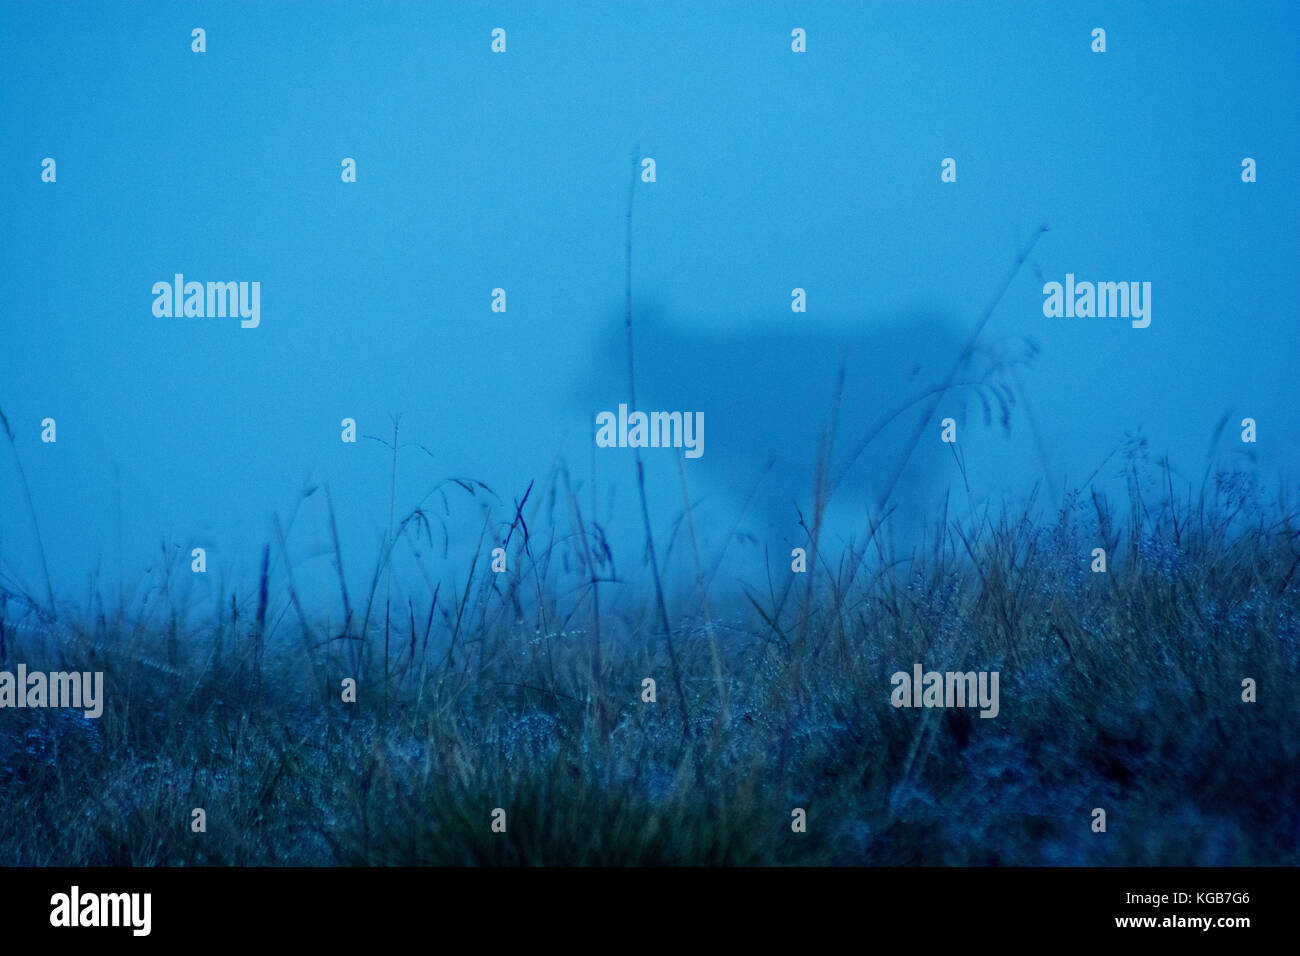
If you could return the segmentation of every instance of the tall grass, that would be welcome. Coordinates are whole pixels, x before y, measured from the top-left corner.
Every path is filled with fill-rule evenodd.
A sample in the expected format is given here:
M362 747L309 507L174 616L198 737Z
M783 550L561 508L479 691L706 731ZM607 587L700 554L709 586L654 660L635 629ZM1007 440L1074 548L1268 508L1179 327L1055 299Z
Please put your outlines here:
M702 613L708 589L659 597L613 580L611 551L562 468L516 502L506 523L511 574L484 573L483 540L468 554L465 587L444 607L437 588L402 594L407 634L395 638L397 616L312 640L329 609L295 607L288 567L272 574L267 548L252 621L233 603L212 622L194 624L176 608L85 618L68 609L56 619L25 593L3 591L8 660L46 669L103 669L108 703L98 722L64 710L4 710L0 748L0 844L7 860L30 864L889 864L944 863L1296 864L1300 849L1297 713L1300 529L1285 501L1266 502L1241 474L1220 474L1200 492L1174 493L1171 475L1133 463L1122 508L1086 488L1069 493L1046 523L1034 501L939 526L906 565L853 550L821 565L806 600L764 601ZM917 662L938 670L1000 670L1001 714L992 720L963 709L894 710L888 676ZM679 682L660 633L665 615L675 643ZM190 809L206 809L208 833L190 832ZM340 682L357 677L359 702L341 702ZM1094 546L1111 556L1106 574L1089 570ZM808 810L808 833L791 832L792 808ZM1091 832L1092 808L1107 809L1108 832ZM507 833L491 832L490 812L506 809ZM420 525L408 515L393 534L399 544ZM644 677L657 679L658 701L641 701ZM1257 681L1258 702L1242 702L1241 681ZM379 582L391 557L387 543L372 580Z

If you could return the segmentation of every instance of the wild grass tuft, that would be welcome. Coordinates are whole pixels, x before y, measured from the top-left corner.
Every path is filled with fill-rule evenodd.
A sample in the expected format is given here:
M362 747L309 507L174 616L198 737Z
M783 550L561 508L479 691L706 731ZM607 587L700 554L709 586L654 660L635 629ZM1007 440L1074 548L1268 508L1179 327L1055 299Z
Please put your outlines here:
M320 620L351 605L343 583L338 608L295 607L287 568L274 573L267 547L252 616L224 604L220 620L196 625L175 607L83 618L8 589L2 593L8 666L105 671L106 707L99 721L61 710L5 709L0 744L0 849L15 864L192 864L1290 864L1300 858L1298 672L1300 528L1284 502L1266 503L1241 475L1221 474L1198 496L1174 494L1167 474L1142 475L1133 463L1129 500L1119 507L1087 489L1074 490L1046 523L1032 501L941 527L907 564L851 552L814 570L809 595L784 606L752 586L747 607L709 606L706 588L659 597L617 580L608 546L563 469L515 500L504 528L512 574L491 575L480 540L459 589L393 590L394 614L326 632ZM928 669L1001 671L1001 713L987 720L971 710L893 709L889 676L918 662ZM684 701L661 632L668 615ZM357 677L359 702L342 703L339 683ZM207 810L208 833L190 832L192 808ZM1107 548L1108 572L1091 572L1092 548ZM808 833L790 832L794 807L808 811ZM1107 809L1107 833L1090 831L1092 808ZM644 677L657 679L657 703L641 701ZM1244 677L1257 681L1258 702L1241 701ZM507 833L490 830L495 807L507 811ZM416 533L414 520L396 524L395 541Z

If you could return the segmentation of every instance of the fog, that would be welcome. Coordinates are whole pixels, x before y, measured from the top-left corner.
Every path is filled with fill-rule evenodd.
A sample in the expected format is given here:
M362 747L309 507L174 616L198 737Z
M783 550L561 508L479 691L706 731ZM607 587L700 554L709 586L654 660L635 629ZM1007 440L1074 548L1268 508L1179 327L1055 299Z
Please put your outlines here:
M704 412L704 454L642 448L654 531L665 548L687 501L705 557L728 553L730 575L753 574L800 540L795 505L810 512L821 436L839 397L829 461L839 474L826 540L856 542L887 487L905 539L950 500L955 512L1021 498L1036 486L1047 503L1089 479L1114 488L1126 446L1169 461L1173 481L1199 487L1209 462L1248 464L1265 483L1295 490L1300 453L1294 391L1300 204L1288 166L1300 146L1295 5L1085 5L1037 18L1026 4L780 5L641 3L565 8L331 4L180 11L168 4L8 7L0 35L0 201L6 264L0 276L0 405L15 438L0 454L0 586L45 600L44 563L59 602L140 600L139 582L172 566L176 590L199 607L256 584L264 545L278 555L276 519L304 594L334 593L327 484L350 587L367 587L393 513L447 500L445 568L461 581L482 533L481 501L506 525L531 482L538 494L560 465L628 568L637 566L643 538L633 449L595 447L595 415L627 402L634 410ZM260 282L260 321L155 315L153 286L180 273L190 282ZM1082 281L1151 283L1149 327L1118 317L1047 317L1044 284ZM999 392L955 389L914 406L927 381L943 385L969 343L976 348L958 379L999 382ZM635 406L627 388L625 264L629 186ZM470 495L448 477L476 478L497 493ZM907 408L854 457L871 429L899 405ZM206 548L208 575L189 574L192 548ZM191 53L191 28L206 29L207 52ZM939 441L942 418L956 421L956 445ZM507 30L507 52L490 51L492 28ZM1107 52L1090 50L1092 28L1106 28ZM807 53L791 52L793 28L806 30ZM1245 417L1257 422L1257 443L1240 442ZM57 181L42 182L43 158L57 160ZM442 562L442 526L424 549ZM356 160L356 183L341 181L343 159ZM1257 162L1257 182L1242 182L1244 158ZM944 159L956 159L956 182L941 181ZM56 420L57 441L42 442L45 418ZM408 566L402 588L429 586ZM995 397L1015 395L1005 420ZM360 440L340 440L349 417Z

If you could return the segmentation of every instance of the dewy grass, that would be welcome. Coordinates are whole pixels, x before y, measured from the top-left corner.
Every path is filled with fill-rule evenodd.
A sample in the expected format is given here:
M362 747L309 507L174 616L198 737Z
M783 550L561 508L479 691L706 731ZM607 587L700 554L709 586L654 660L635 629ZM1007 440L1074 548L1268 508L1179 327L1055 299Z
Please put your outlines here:
M697 558L687 550L694 586L665 598L685 699L678 706L656 596L611 574L612 554L561 470L511 510L509 578L487 572L485 555L445 607L431 588L392 587L404 631L385 665L379 620L366 633L318 625L343 607L294 607L287 573L271 569L266 548L256 594L222 604L217 621L194 623L181 607L50 616L41 603L5 588L6 667L104 671L103 717L47 708L7 709L0 745L0 853L13 863L79 865L224 864L1294 864L1300 862L1298 684L1300 526L1284 502L1264 504L1241 476L1219 475L1198 498L1173 493L1168 474L1143 475L1135 463L1124 510L1085 489L1071 494L1048 520L1028 505L941 524L906 566L854 552L812 568L810 597L784 606L766 580L749 581L750 605L702 608ZM919 665L938 671L1001 672L1000 712L991 720L968 708L892 707L890 675ZM1091 571L1093 547L1107 548L1108 570ZM357 679L357 703L342 702L341 681ZM207 832L191 831L193 809L205 809ZM1094 809L1106 810L1107 831L1093 832ZM797 809L806 812L806 833L791 828ZM646 678L657 681L657 700L644 700ZM491 828L496 809L505 811L505 833ZM1258 689L1254 703L1243 700L1245 679Z

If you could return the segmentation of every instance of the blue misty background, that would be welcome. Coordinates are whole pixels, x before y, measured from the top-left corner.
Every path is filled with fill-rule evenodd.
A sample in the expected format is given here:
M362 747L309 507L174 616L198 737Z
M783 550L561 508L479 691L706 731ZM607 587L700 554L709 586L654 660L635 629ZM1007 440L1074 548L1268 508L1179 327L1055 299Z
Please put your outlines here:
M340 443L340 419L354 417L362 434L389 437L399 411L403 449L396 478L399 517L448 475L481 479L510 500L563 459L588 496L594 465L598 516L634 564L640 541L630 452L593 449L592 417L627 396L593 386L621 373L624 214L634 157L654 157L659 181L635 187L633 286L637 310L654 311L663 342L646 350L784 342L793 327L829 346L937 315L951 338L914 337L918 362L944 370L1037 226L1051 224L990 319L986 339L1032 338L1041 350L1020 378L1044 440L1040 451L1020 416L1009 438L972 415L959 436L974 500L1024 492L1049 471L1057 487L1083 482L1129 435L1141 435L1189 481L1199 484L1213 427L1227 411L1226 460L1246 414L1259 421L1259 472L1295 488L1300 420L1293 401L1299 247L1294 167L1300 136L1295 4L654 4L13 4L0 7L0 203L5 261L0 280L0 399L28 477L56 594L83 602L92 578L107 595L194 546L208 547L209 577L178 583L198 606L253 582L275 513L286 527L300 589L324 594L334 587L323 491L299 503L304 489L330 482L352 588L367 586L389 518L390 451L376 442ZM744 492L720 455L731 425L781 448L813 449L828 390L819 367L806 394L785 384L785 405L806 411L806 435L710 417L703 460L685 463L702 539L715 550L727 541ZM1070 272L1082 279L1151 281L1154 319L1144 331L1123 320L1043 318L1041 284ZM261 281L261 328L243 331L235 319L155 319L150 287L179 271L189 279ZM40 562L12 454L0 457L0 583L42 595ZM674 452L647 453L653 509L663 529L682 507ZM475 500L453 494L449 567L464 568L479 539ZM866 368L856 378L864 402L887 403L895 370ZM667 378L643 386L666 409L701 384ZM849 435L869 411L854 405L840 414ZM940 160L958 159L958 183L940 183ZM1244 156L1259 161L1259 183L1239 181ZM341 158L357 159L358 183L340 183ZM508 30L508 53L490 53L490 30ZM58 420L58 444L40 443L40 421ZM39 181L43 157L57 159L58 184ZM808 313L789 311L794 286L808 290ZM207 29L207 53L190 52L191 28ZM1108 53L1090 52L1094 26L1107 29ZM792 28L807 30L808 53L790 52ZM490 311L492 288L507 289L508 313Z

